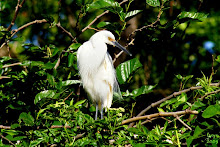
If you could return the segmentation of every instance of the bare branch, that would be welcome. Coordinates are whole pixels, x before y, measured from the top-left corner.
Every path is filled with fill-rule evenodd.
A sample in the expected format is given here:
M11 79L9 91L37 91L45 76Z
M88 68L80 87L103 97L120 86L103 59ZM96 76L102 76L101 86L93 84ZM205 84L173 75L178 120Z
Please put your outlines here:
M49 128L53 129L56 128L71 128L71 126L65 125L66 126L60 125L53 125Z
M2 66L2 68L5 68L13 66L20 65L21 63L22 62L19 62L15 63L7 65Z
M65 33L72 39L72 42L76 42L77 44L76 38L74 38L70 32L69 32L64 28L60 25L60 22L55 25L59 28Z
M186 127L190 130L192 130L192 128L188 126L185 122L180 119L179 116L175 116L177 119L178 120Z
M0 129L11 129L11 126L6 126L0 125Z
M7 31L11 31L10 30L14 24L16 19L19 12L19 11L23 5L25 1L25 0L22 1L20 5L20 0L18 0L18 2L15 8L15 13L10 25L9 26L7 29Z
M220 89L218 89L218 90L210 92L206 94L200 98L198 99L202 100L206 97L212 94L216 94L220 92Z
M130 40L132 35L134 35L136 32L141 31L144 29L151 27L155 27L155 26L160 20L160 18L163 12L162 10L164 7L164 3L162 3L160 8L159 11L158 16L157 14L157 19L153 22L150 24L146 26L144 26L140 28L133 31L129 36L127 40Z
M15 146L15 144L5 137L1 134L0 135L1 137L6 140L12 145Z
M74 135L74 140L76 140L83 137L85 133L81 133L83 134L77 134L75 137Z
M140 112L136 117L142 116L143 115L149 110L152 108L157 106L165 101L177 96L183 93L189 92L190 91L200 89L204 87L201 86L194 86L196 87L191 87L187 89L181 90L183 91L175 92L172 94L158 101L153 103ZM219 87L220 83L220 82L216 83L211 83L210 86L214 86ZM134 123L132 123L128 125L130 126L128 127L132 127L134 124ZM214 93L209 93L212 94Z
M172 94L154 103L153 103L149 106L140 112L137 116L140 116L147 112L150 108L155 107L167 100L177 96L183 93L189 92L190 91L200 89L204 87L201 86L197 86L195 87L191 87L187 89L182 90L178 92L175 92ZM213 83L209 85L211 86L217 86L217 88L220 84L220 82L218 83Z
M150 119L158 117L169 116L175 116L185 114L198 114L198 111L194 111L186 109L187 110L182 111L172 112L161 112L153 114L143 116L135 117L122 121L122 125L125 125L123 124L134 122L140 120L146 119Z
M48 21L45 19L41 19L43 20L35 20L24 25L13 31L12 35L10 36L12 37L19 31L31 25L38 23L45 23Z
M121 51L117 54L116 54L113 60L113 65L117 59L122 55L123 51ZM124 47L126 48L130 45L134 45L133 42L135 39L133 39Z

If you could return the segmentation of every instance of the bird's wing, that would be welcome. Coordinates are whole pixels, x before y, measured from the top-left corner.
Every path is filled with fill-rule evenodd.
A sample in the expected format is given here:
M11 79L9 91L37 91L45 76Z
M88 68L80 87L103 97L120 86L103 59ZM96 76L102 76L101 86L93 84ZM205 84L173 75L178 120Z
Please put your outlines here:
M109 53L107 51L107 55L109 59L109 60L111 63L114 73L114 82L113 86L114 96L115 97L120 100L121 98L122 100L122 97L119 85L117 79L116 73L113 63L112 59Z

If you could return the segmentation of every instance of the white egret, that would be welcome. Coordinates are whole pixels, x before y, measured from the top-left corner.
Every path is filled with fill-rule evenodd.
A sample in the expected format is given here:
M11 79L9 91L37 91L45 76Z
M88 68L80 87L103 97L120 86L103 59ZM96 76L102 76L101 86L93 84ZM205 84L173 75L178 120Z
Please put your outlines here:
M82 44L79 48L77 52L77 61L79 72L82 82L84 88L92 102L96 105L96 109L95 120L97 120L98 110L100 110L101 115L101 119L103 119L103 108L110 108L112 103L113 96L113 92L120 92L120 91L116 78L115 70L113 64L112 59L108 52L107 51L107 44L115 46L122 50L131 56L131 53L128 51L116 41L114 36L111 32L106 30L103 30L96 33L87 41Z

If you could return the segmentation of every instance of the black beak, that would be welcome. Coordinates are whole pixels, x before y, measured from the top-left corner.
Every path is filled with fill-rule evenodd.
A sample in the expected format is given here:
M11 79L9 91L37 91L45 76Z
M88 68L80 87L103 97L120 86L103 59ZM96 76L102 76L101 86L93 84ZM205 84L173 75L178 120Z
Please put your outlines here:
M125 49L127 48L125 48L116 41L113 41L113 44L120 49L125 52L129 55L132 56L132 54L127 50Z

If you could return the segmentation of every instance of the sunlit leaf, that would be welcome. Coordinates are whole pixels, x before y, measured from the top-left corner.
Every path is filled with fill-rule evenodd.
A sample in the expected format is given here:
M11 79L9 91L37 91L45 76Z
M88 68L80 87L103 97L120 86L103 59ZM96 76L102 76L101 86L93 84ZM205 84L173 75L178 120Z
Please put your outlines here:
M194 19L198 20L203 21L207 18L208 14L197 12L188 12L185 11L181 12L178 16L179 19L187 18Z
M133 99L143 94L147 94L151 92L152 92L156 85L152 86L153 85L146 85L148 86L145 85L140 88L133 90L131 93L128 91L122 95L125 96L132 96Z
M136 58L134 58L119 65L116 69L117 78L120 84L124 84L126 81L127 83L127 81L134 72L141 67L142 67L142 65L138 59Z
M92 3L88 5L87 6L86 12L87 11L88 11L100 9L105 9L110 11L114 13L119 12L120 12L122 8L121 7L118 2L117 2L113 0L98 0L96 1L95 1Z
M126 14L125 19L127 19L136 15L141 12L143 11L141 10L133 10L135 11L131 11Z
M56 94L54 90L44 90L46 91L42 91L35 96L34 103L36 104L43 99L48 98L53 98L55 95Z
M80 43L74 43L70 45L69 48L70 50L74 50L78 49L81 45Z
M78 80L65 80L67 81L62 81L61 84L61 86L67 86L75 84L78 84L82 82Z
M106 26L112 23L108 22L105 22L103 21L99 23L98 22L97 28L101 28Z
M155 7L160 6L160 0L146 0L146 3L151 6Z
M39 138L36 140L32 140L30 143L29 147L35 147L39 145L43 140L44 142L44 139L43 138Z
M86 99L82 100L81 100L75 103L74 106L75 108L79 108L81 104L82 105L86 100Z

